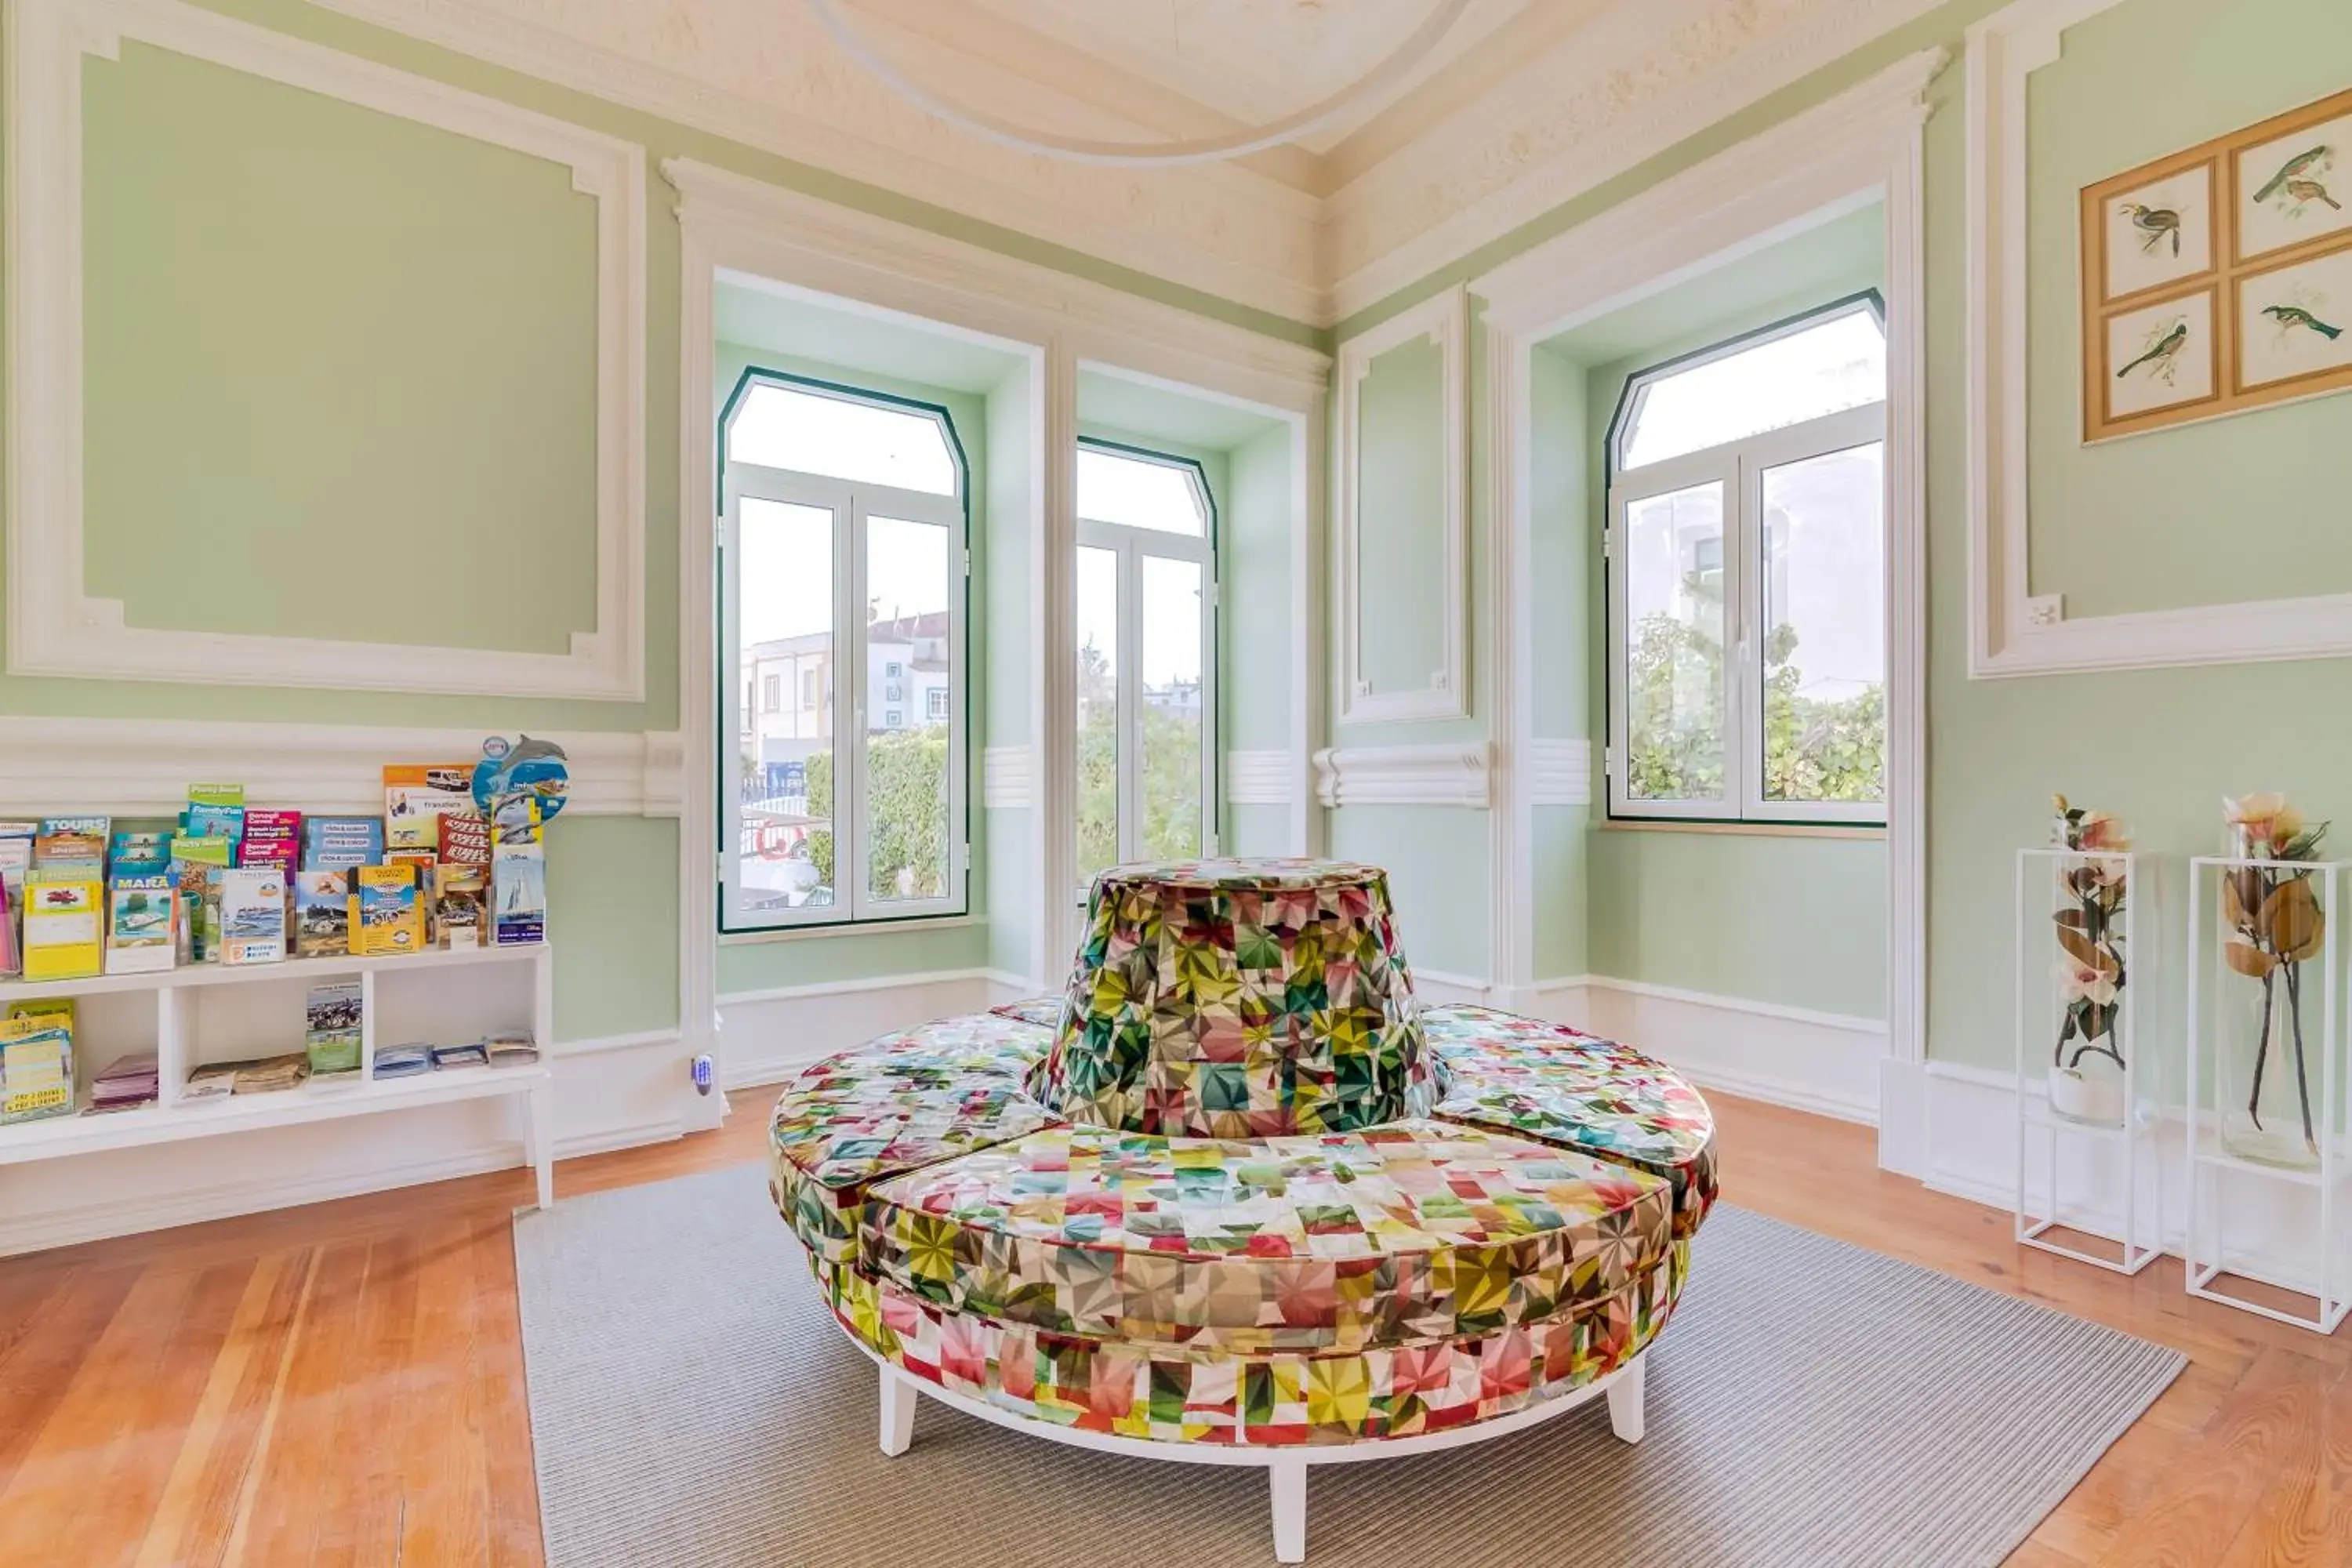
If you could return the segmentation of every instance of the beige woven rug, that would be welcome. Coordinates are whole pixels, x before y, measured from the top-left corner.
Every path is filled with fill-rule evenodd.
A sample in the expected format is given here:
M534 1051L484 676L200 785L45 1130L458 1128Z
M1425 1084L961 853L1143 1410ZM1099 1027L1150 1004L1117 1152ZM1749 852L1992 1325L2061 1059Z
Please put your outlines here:
M1692 1286L1650 1362L1646 1440L1633 1447L1613 1439L1601 1402L1494 1442L1419 1458L1310 1470L1308 1562L1317 1568L1658 1565L1675 1568L1933 1568L2000 1562L2178 1373L2184 1357L2130 1337L1727 1205L1698 1237ZM912 1451L894 1461L877 1452L876 1370L834 1327L755 1167L582 1197L518 1219L516 1241L536 1462L551 1568L1031 1568L1146 1563L1173 1568L1260 1568L1273 1562L1265 1479L1261 1470L1150 1462L1076 1450L922 1402Z

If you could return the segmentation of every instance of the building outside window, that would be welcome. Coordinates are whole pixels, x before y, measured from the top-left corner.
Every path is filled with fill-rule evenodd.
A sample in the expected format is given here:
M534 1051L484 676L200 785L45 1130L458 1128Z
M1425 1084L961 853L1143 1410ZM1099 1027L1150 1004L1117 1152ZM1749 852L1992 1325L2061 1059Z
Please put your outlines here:
M727 686L765 694L760 713L747 711L721 771L721 926L730 931L962 913L966 907L966 466L951 419L944 408L776 373L747 372L722 414L721 647ZM772 698L786 681L802 700L789 710ZM905 722L910 684L920 721Z
M1215 511L1201 467L1189 459L1088 440L1077 452L1077 870L1082 885L1105 867L1123 860L1180 858L1215 852Z
M1611 735L1606 764L1612 816L1748 821L1884 823L1885 752L1885 336L1875 297L1863 297L1638 374L1630 380L1610 437L1608 559Z

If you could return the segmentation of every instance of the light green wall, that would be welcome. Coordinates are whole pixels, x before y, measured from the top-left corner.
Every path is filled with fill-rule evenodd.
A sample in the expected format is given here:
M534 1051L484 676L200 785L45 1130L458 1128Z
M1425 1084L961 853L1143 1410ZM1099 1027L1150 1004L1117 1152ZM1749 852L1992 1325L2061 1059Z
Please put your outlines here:
M1376 695L1421 689L1445 662L1443 596L1429 590L1444 579L1444 476L1437 436L1444 416L1442 350L1419 337L1372 358L1358 387L1354 578L1359 617L1356 636L1359 679Z
M1293 453L1290 429L1277 425L1229 454L1232 501L1223 541L1221 624L1223 660L1221 690L1228 749L1286 750L1294 744L1292 637L1295 617L1292 552ZM1289 854L1299 848L1292 836L1292 812L1283 805L1226 805L1226 845L1234 853L1248 855Z
M2132 0L2071 30L2062 59L2029 78L2029 247L2031 592L2063 592L2070 618L2352 590L2352 528L2313 526L2319 518L2346 516L2346 490L2336 468L2308 455L2340 448L2352 426L2352 399L2322 398L2086 447L2081 446L2077 192L2083 187L2176 150L2238 129L2352 85L2352 6L2336 0ZM2200 534L2216 524L2227 530L2228 549L2200 548Z
M980 658L988 695L989 745L1029 746L1033 740L1034 628L1039 616L1033 605L1037 498L1034 491L1042 467L1042 426L1034 366L1025 364L992 389L987 402L986 568ZM988 863L999 869L985 888L989 965L1001 973L1043 979L1036 947L1038 844L1035 806L986 808L984 802L979 818Z
M2325 660L1971 681L1966 676L1967 585L1963 149L1958 72L1940 79L1927 136L1929 431L1929 1040L1936 1058L2000 1068L2011 1060L2012 850L2045 841L2050 792L2121 814L2141 847L2168 857L2164 904L2148 904L2164 962L2143 963L2142 1057L2177 1086L2183 996L2180 952L2186 855L2220 851L2220 797L2258 789L2285 789L2316 819L2332 817L2352 831L2352 745L2331 718L2352 698L2352 663ZM2352 430L2352 399L2340 395L2081 450L2071 388L2056 422L2035 413L2031 463L2034 589L2065 591L2069 615L2338 590L2347 585L2342 498L2295 484L2323 478L2309 454L2340 447ZM2223 8L2165 0L2131 0L2071 32L2064 59L2036 75L2029 129L2037 161L2030 248L2074 253L2072 216L2053 236L2049 189L2054 181L2097 178L2344 86L2352 49L2352 15L2331 0L2249 0ZM2048 309L2046 268L2035 263L2032 386L2046 388L2074 352L2074 311ZM2167 71L2168 91L2116 95L2154 51L2195 68Z
M1405 953L1415 968L1454 976L1482 979L1487 975L1489 826L1486 813L1468 808L1407 805L1355 805L1331 812L1330 849L1335 858L1377 864L1387 868Z
M131 626L231 633L254 626L308 637L568 653L572 634L596 628L593 532L596 506L595 205L559 165L133 42L116 61L86 62L85 370L89 407L84 521L89 591L123 601ZM415 591L378 592L390 575Z

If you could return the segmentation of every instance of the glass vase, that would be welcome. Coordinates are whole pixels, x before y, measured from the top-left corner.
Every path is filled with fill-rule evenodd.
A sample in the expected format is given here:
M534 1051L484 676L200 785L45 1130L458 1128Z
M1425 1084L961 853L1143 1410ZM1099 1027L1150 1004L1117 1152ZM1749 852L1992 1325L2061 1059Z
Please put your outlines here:
M2224 1148L2240 1158L2273 1167L2304 1170L2318 1167L2322 1092L2320 1051L2324 1048L2317 965L2280 961L2260 976L2233 974L2231 982L2239 994L2223 1009L2216 1068L2216 1091Z

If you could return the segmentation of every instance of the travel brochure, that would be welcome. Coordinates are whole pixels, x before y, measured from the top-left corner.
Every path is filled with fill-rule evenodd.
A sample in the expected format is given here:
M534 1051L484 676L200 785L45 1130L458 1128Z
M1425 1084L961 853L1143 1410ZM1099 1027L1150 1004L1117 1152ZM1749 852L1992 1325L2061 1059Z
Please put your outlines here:
M564 805L569 783L561 748L523 736L516 744L492 737L478 761L386 765L383 770L383 816L328 816L249 804L241 784L197 783L174 823L119 826L105 814L0 822L0 979L33 983L162 973L192 964L268 965L295 959L373 958L543 942L547 913L544 829ZM335 982L310 988L302 1050L248 1061L203 1064L179 1094L186 1100L361 1079L364 1070L359 984ZM75 1013L71 1001L19 1001L0 1016L0 1123L74 1112ZM472 1066L509 1067L538 1059L536 1043L523 1031L450 1044L391 1047L377 1052L374 1078ZM120 1056L93 1079L89 1113L154 1102L157 1071L152 1052Z

